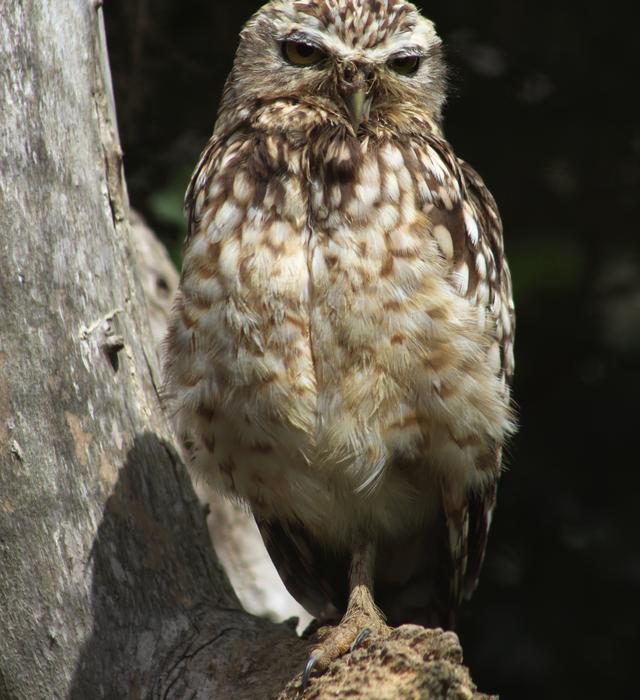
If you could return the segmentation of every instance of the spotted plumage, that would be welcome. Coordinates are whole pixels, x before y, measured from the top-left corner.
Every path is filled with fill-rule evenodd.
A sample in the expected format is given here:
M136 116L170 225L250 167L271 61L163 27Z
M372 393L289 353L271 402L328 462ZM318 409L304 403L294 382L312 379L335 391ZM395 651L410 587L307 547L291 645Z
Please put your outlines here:
M251 507L270 553L291 593L315 615L353 625L358 611L382 631L373 607L355 595L364 585L391 624L410 621L451 626L460 598L473 592L482 561L501 465L502 446L513 428L509 383L513 372L514 307L498 209L475 170L456 157L441 128L446 76L440 41L432 24L403 0L276 0L264 6L245 26L214 132L197 166L185 200L190 220L181 281L167 342L166 374L181 433L189 437L192 470ZM333 643L319 649L328 659L345 649L338 632Z

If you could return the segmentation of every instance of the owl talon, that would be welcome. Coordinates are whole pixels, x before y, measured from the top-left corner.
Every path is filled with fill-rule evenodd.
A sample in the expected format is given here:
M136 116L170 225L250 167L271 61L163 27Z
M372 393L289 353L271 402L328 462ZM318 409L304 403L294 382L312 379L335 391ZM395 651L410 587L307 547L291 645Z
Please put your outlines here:
M358 635L352 643L350 647L350 652L352 652L360 646L371 634L371 628L365 627L360 631Z
M317 662L320 657L319 655L312 655L308 659L304 669L302 681L301 690L304 693L308 686L310 681L310 677L313 670Z

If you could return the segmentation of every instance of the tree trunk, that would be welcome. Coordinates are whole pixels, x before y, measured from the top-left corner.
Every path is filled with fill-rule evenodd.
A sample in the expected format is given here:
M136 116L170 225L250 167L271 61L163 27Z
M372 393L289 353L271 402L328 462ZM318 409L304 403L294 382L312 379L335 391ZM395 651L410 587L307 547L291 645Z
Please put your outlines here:
M180 460L170 422L163 412L155 348L128 223L128 204L115 118L99 0L0 0L0 567L0 699L49 698L295 698L307 646L287 624L278 625L244 613L210 545L203 512ZM367 645L311 684L307 697L334 697L335 689L357 686L359 697L473 697L473 690L455 636L406 626L389 643Z

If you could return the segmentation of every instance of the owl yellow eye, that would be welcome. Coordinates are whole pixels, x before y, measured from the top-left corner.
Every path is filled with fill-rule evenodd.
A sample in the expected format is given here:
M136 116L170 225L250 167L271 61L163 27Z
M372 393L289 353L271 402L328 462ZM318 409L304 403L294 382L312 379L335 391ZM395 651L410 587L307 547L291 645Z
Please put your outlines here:
M302 42L290 41L285 41L282 45L282 50L284 58L293 65L306 67L314 65L320 62L324 57L324 53L314 46Z
M409 55L407 56L400 56L390 59L388 63L389 67L396 72L402 75L412 75L416 73L420 65L421 60L419 56L413 55Z

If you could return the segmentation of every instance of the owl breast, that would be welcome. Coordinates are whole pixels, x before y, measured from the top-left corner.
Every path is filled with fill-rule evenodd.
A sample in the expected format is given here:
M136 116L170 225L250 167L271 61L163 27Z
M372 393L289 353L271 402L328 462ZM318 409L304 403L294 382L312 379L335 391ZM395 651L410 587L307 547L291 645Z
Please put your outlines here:
M230 139L214 146L194 183L192 233L185 252L182 283L169 338L171 362L169 374L181 425L193 435L193 465L203 476L248 500L257 514L302 520L308 528L329 537L345 538L352 529L406 530L432 516L443 477L462 492L496 466L496 446L509 428L508 402L495 353L495 329L486 313L464 295L449 260L452 243L445 226L436 229L434 214L462 197L454 179L444 198L427 179L420 153L428 146L371 136L360 140L343 130L296 147L295 128L282 133L258 129L250 137Z

